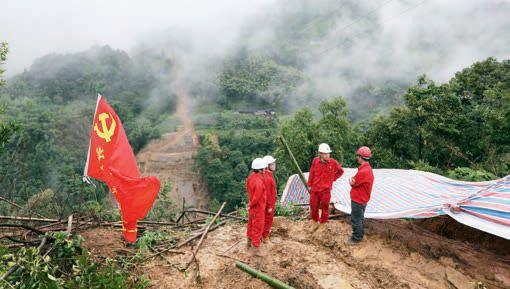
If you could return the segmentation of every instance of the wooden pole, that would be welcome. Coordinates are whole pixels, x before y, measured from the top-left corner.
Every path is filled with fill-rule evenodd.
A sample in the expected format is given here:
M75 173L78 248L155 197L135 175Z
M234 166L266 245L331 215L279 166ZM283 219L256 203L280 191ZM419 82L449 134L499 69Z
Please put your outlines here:
M201 245L207 234L208 233L211 226L215 221L221 213L226 204L224 201L222 205L216 214L206 228L203 233L198 243L193 252L193 255L184 267L183 270L186 270L195 259L197 253L200 248Z
M283 135L282 136L281 134L280 139L287 151L295 168L298 172L298 174L304 186L308 192L309 194L310 192L310 191L308 187L307 182L302 171L293 154L289 147L287 142Z
M73 219L73 215L71 214L70 216L69 214L67 227L66 231L69 237L71 235L72 227Z
M281 289L295 289L294 287L290 286L279 280L271 277L263 273L252 268L246 264L242 263L243 262L236 261L235 265L238 268L263 281L268 284L274 288Z

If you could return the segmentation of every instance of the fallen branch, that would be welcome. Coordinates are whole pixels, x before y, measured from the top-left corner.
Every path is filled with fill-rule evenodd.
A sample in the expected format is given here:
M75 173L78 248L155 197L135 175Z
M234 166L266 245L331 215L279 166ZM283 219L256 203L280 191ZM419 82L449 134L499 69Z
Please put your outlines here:
M199 242L198 243L193 252L193 254L189 261L186 264L183 269L184 270L186 270L195 259L199 249L209 230L211 226L216 220L221 213L221 212L226 204L226 202L223 202L222 206L220 208L213 218L204 231Z
M263 281L273 287L279 289L295 289L295 288L291 286L286 284L279 280L271 277L259 271L258 271L243 263L238 261L237 260L235 264L237 268L238 268Z
M151 221L138 221L139 224L144 224L155 225L168 226L166 225L170 226L174 226L177 224L173 222L167 222Z
M33 227L27 225L21 224L14 224L4 223L0 223L0 227L6 227L17 228L21 228L26 229L38 234L43 235L45 234L45 232Z
M0 277L0 280L4 280L13 273L19 268L19 266L18 264L14 264L5 274ZM40 245L37 248L37 254L39 254L39 253L42 248L46 243L47 239L46 235L41 241Z
M186 212L186 211L183 210L180 215L176 221L176 223L179 223L180 221L184 216Z
M18 208L22 210L26 209L25 208L19 205L14 202L3 197L0 197L0 200L8 203L13 206ZM26 210L29 212L33 213L39 217L42 218L46 218L46 217L36 212L31 210Z
M160 257L164 259L169 265L176 268L177 269L179 269L176 263L174 263L167 258L166 256L160 255ZM157 252L157 250L150 246L149 247L153 252Z
M60 221L56 222L38 227L38 229L42 229L41 230L46 228L53 227L55 226L64 224L67 220L58 220ZM85 223L88 223L92 221L92 218L89 216L84 216L76 218L76 220L73 220L73 222L79 224L80 222L81 220L88 219ZM79 226L81 225L77 225Z
M246 261L239 259L225 254L221 254L215 253L213 254L219 257L227 258L232 260L245 263Z
M2 236L5 238L15 243L18 243L26 245L35 245L39 243L38 241L28 241L14 238L10 236Z
M202 235L198 234L197 234L183 241L178 244L162 250L158 252L146 257L144 260L145 261L152 258L162 254L166 252L170 252L171 250L179 248L187 244L200 237ZM227 223L224 221L221 222L213 226L208 230L211 231L212 231L225 224Z
M240 240L237 241L222 253L220 254L224 255L225 254L233 248L242 241Z
M210 215L215 215L216 213L209 211L197 209L191 208L192 209L187 209L186 212L190 212L199 213ZM230 218L232 219L246 221L246 218L240 217L235 216L227 214L220 214L221 217Z

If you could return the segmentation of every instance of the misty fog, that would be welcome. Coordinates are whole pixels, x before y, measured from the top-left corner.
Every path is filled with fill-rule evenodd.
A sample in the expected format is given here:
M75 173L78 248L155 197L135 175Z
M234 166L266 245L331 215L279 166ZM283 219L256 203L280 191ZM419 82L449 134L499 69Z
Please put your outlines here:
M122 49L132 55L146 51L163 54L176 64L183 78L208 91L216 91L218 75L224 61L240 51L251 51L278 59L283 51L293 59L279 59L284 63L290 61L302 73L302 82L294 92L295 98L317 97L321 98L342 95L348 98L354 90L365 85L376 85L390 81L406 85L414 82L419 75L424 74L436 81L447 81L452 74L476 61L491 57L502 59L510 57L510 2L499 0L477 0L461 1L417 0L311 1L266 0L262 1L152 1L145 3L134 1L4 1L0 23L0 39L9 42L11 52L5 67L8 77L27 69L34 59L53 52L64 53L84 50L93 45L109 45L115 49Z

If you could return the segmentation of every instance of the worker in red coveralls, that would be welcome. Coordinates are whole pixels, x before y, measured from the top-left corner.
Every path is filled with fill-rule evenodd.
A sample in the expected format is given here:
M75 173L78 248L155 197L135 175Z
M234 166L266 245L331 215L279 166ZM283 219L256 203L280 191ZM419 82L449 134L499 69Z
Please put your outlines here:
M351 212L352 236L347 242L352 245L358 243L363 239L364 233L363 222L364 224L364 214L366 206L370 198L374 180L373 172L369 160L372 155L371 151L367 146L362 146L357 151L357 160L360 165L356 174L349 181L351 188L350 194L351 202Z
M331 149L327 143L320 144L318 149L320 156L315 158L312 162L307 183L310 189L310 202L312 222L311 230L313 231L318 228L318 224L327 222L329 217L329 207L331 196L331 191L333 182L343 175L343 169L337 161L330 157ZM319 218L319 207L321 210L321 215Z
M246 181L246 187L249 198L248 209L247 240L247 246L248 248L252 247L253 253L260 256L261 254L259 248L264 227L264 223L266 203L266 190L265 188L263 171L266 166L265 161L261 158L257 158L252 161L252 171Z
M269 155L263 158L267 166L264 171L264 181L266 189L266 208L264 228L262 241L265 243L268 242L271 228L273 223L276 202L277 200L277 195L276 182L273 174L276 169L276 159Z

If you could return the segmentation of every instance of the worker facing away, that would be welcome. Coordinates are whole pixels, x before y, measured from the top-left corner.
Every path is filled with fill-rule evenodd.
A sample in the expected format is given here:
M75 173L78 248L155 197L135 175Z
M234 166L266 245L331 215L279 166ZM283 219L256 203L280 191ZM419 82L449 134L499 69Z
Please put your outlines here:
M350 178L349 182L351 186L350 194L351 202L351 213L352 235L348 242L350 244L355 244L361 241L364 235L364 214L366 206L370 199L374 178L373 172L369 161L372 156L371 150L367 146L362 146L357 151L357 160L360 165L357 172L354 177Z
M266 191L266 205L264 226L263 237L263 242L268 242L270 233L273 222L275 211L275 207L277 199L277 195L276 182L274 177L274 173L276 169L276 159L273 157L268 155L263 158L267 165L264 171L264 180Z
M257 158L252 161L252 171L246 181L246 187L249 199L248 208L247 240L247 247L253 247L255 255L261 255L259 249L260 243L264 228L264 223L266 203L266 190L264 182L264 169L266 165L265 161L261 158Z
M310 170L307 184L310 189L310 200L311 216L313 224L312 230L316 229L318 223L324 223L328 221L329 217L329 207L331 196L331 191L333 182L343 175L343 169L337 161L330 157L331 150L328 144L321 143L318 150L320 156L313 159ZM321 216L319 216L319 207L321 210Z

